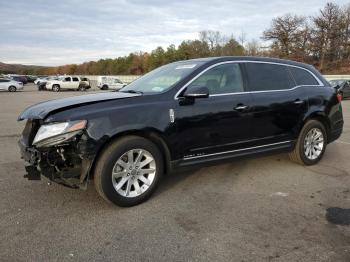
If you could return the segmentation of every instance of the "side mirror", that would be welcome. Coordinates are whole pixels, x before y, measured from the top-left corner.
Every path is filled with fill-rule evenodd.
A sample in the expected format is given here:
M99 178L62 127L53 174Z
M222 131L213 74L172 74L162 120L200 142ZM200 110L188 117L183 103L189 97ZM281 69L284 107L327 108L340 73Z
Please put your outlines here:
M209 96L209 89L207 87L203 86L195 86L191 88L188 88L183 95L183 97L188 98L194 99L199 98L208 98Z

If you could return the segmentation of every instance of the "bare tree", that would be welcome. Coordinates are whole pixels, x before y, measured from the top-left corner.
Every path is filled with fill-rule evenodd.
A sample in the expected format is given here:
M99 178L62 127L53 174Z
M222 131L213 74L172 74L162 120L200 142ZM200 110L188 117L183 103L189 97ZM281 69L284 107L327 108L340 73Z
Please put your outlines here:
M241 46L244 46L246 41L246 34L242 29L238 39L240 42Z
M207 31L201 31L199 34L200 41L207 42L211 51L213 51L214 50L224 42L224 38L219 31L205 30Z
M305 30L306 18L301 16L287 14L283 16L273 19L271 27L267 30L263 32L263 40L272 40L272 47L277 50L274 51L279 51L280 56L287 57L291 56L296 50L300 45L303 39L305 34Z
M252 56L256 56L259 55L260 51L259 43L256 39L252 39L254 40L249 41L246 45L245 49L246 55Z
M312 41L313 49L317 58L320 60L319 68L323 71L326 57L329 61L333 61L339 57L339 44L341 44L341 41L339 41L342 35L341 24L341 11L338 5L331 3L327 3L324 9L320 10L320 14L313 18L314 27L312 34Z

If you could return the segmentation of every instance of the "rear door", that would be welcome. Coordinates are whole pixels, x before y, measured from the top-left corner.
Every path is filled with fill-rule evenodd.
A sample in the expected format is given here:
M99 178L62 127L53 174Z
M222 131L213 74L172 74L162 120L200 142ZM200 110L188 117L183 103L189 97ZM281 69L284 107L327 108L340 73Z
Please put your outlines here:
M295 134L301 124L308 107L308 98L302 88L298 87L289 69L289 66L278 64L259 62L246 62L245 69L249 91L251 92L254 106L252 107L253 119L252 117L253 136L256 141L256 145L264 145L288 143L295 138Z
M71 88L76 89L78 89L79 88L80 80L78 77L72 77L72 83Z
M113 88L118 89L122 88L123 84L122 83L119 79L115 78L113 80Z

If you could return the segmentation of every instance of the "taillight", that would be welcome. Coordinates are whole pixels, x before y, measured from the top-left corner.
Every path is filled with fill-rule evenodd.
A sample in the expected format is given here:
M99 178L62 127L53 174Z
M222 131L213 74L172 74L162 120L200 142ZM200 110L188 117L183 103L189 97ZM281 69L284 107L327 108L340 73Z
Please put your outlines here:
M340 92L339 94L338 92L337 97L338 102L341 102L342 98L342 94Z

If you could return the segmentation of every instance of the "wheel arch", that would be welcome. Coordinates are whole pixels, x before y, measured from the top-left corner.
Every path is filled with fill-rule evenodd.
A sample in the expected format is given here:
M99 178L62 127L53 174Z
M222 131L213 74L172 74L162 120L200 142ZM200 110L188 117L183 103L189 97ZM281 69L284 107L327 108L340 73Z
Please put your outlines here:
M326 130L327 136L327 141L330 136L331 124L329 119L325 113L321 111L315 111L311 113L304 119L303 123L303 127L307 122L307 121L312 120L317 120L323 124Z
M167 144L158 130L152 129L143 129L139 130L135 129L133 130L129 130L118 133L111 136L106 140L103 143L98 149L96 154L91 165L89 173L89 177L92 178L93 176L96 164L104 149L108 147L110 144L123 137L130 136L138 136L146 139L150 141L156 145L160 151L162 155L164 163L164 173L168 173L171 168L170 164L171 156L169 148Z
M16 91L17 89L18 88L14 85L10 85L7 90L9 91L11 87L14 87Z

